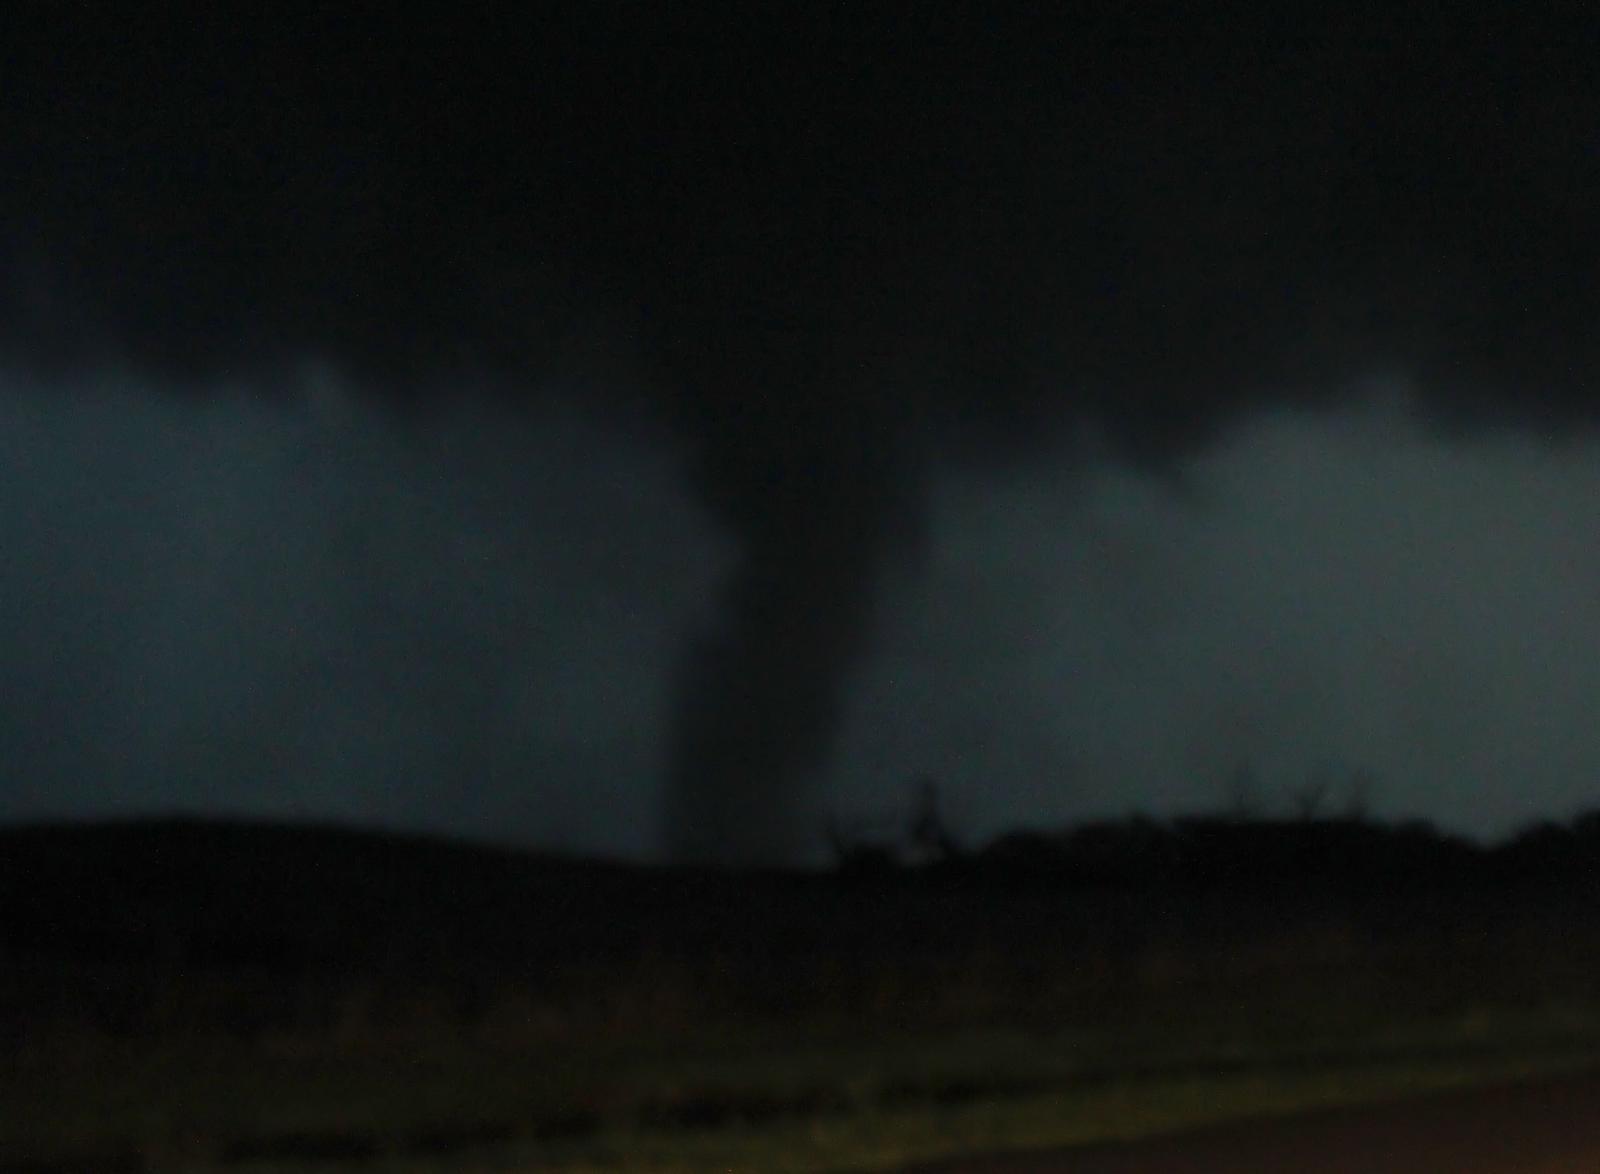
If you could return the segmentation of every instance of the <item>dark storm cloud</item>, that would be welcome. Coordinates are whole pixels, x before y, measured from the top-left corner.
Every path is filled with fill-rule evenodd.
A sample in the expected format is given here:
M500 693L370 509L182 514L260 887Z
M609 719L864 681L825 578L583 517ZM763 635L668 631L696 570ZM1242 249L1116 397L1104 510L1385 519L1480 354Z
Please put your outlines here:
M940 5L921 11L914 30L819 6L783 22L682 20L633 6L585 5L578 16L541 5L521 17L457 16L411 29L334 10L313 27L193 15L128 36L113 10L67 9L6 43L29 46L6 70L1 344L34 369L94 358L197 384L226 372L245 381L309 355L332 358L372 392L417 409L464 372L526 401L557 371L585 380L596 397L644 398L693 446L696 490L737 544L719 618L692 647L676 704L674 832L685 853L743 855L783 845L727 842L740 829L786 823L783 802L827 754L844 680L872 627L883 565L914 542L923 444L932 435L1001 456L1090 419L1118 452L1150 465L1170 462L1264 399L1323 397L1375 361L1414 373L1439 415L1454 422L1509 418L1556 430L1592 413L1600 262L1593 91L1580 55L1479 56L1455 42L1403 53L1367 39L1270 53L1250 34L1228 44L1117 36L1064 15L951 18Z

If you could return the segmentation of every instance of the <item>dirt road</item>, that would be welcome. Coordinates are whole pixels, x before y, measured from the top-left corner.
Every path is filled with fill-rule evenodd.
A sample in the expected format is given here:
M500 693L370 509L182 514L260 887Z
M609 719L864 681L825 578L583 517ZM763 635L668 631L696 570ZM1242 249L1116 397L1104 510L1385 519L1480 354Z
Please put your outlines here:
M1235 1174L1600 1174L1600 1070L1515 1084L1435 1093L1397 1103L1337 1108L1289 1117L1235 1122L1153 1140L1029 1154L953 1160L909 1168L904 1174L1195 1174L1218 1171Z

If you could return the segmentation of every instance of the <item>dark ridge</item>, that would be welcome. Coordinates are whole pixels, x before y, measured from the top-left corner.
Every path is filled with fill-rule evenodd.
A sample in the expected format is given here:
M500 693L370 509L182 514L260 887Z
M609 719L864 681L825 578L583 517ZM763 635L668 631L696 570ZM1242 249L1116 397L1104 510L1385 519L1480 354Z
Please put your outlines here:
M187 820L0 828L0 926L7 955L250 970L357 971L423 976L544 963L694 956L733 945L743 954L781 959L866 946L885 930L909 948L934 950L955 924L983 925L989 890L1007 892L1011 917L989 932L1028 935L1030 919L1077 895L1145 901L1161 894L1250 905L1352 901L1376 911L1475 901L1484 906L1537 899L1553 910L1600 897L1600 819L1588 814L1563 825L1542 823L1496 845L1479 845L1417 822L1391 826L1364 819L1254 820L1215 817L1092 823L1058 831L1013 831L978 849L912 868L885 857L875 869L818 873L663 868L564 858L446 840L335 827Z

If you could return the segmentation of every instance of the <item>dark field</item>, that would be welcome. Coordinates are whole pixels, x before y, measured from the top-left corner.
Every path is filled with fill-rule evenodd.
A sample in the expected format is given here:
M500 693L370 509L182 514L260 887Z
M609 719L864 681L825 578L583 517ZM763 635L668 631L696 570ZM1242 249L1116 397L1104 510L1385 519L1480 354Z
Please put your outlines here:
M1578 1064L1600 1053L1600 844L1593 819L1540 830L1488 851L1417 826L1395 829L1359 819L1268 822L1215 818L1170 825L1141 821L1023 837L912 869L862 854L834 873L720 872L625 867L338 829L190 822L15 828L0 837L0 1171L348 1167L395 1169L880 1169L942 1154L1123 1136L1231 1115L1388 1094L1488 1076Z

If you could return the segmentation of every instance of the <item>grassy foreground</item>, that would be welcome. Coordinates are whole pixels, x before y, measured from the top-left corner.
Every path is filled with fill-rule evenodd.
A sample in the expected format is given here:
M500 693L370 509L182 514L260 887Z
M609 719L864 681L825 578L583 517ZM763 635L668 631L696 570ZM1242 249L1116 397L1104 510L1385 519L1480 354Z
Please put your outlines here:
M315 1169L637 1171L869 1171L959 1153L1059 1145L1133 1136L1231 1117L1398 1095L1441 1086L1582 1066L1600 1059L1600 1006L1473 1007L1426 1020L1387 1020L1377 1005L1308 1007L1305 991L1261 992L1247 1005L1233 992L1196 992L1137 1017L1131 1003L1061 1031L1001 1029L856 1039L736 1033L699 1041L501 1049L466 1039L308 1041L62 1041L11 1060L0 1078L0 1170L48 1160L64 1171L101 1169L307 1171Z
M530 1154L523 1165L515 1154L480 1168L557 1170L572 1173L626 1170L681 1174L711 1170L770 1171L780 1174L836 1174L896 1170L909 1163L970 1154L1041 1149L1139 1137L1233 1118L1279 1113L1408 1095L1438 1088L1559 1071L1579 1064L1571 1057L1546 1056L1537 1058L1389 1063L1343 1069L1114 1079L1066 1091L987 1100L956 1106L920 1106L778 1128L745 1128L677 1138L633 1136L567 1153ZM446 1169L438 1165L408 1163L391 1168L418 1172Z
M1003 872L854 877L669 873L573 864L347 834L183 827L39 832L0 849L0 1174L178 1171L765 1171L866 1172L947 1155L1124 1138L1237 1116L1279 1112L1600 1063L1600 894L1595 885L1437 871L1401 885L1117 884Z

